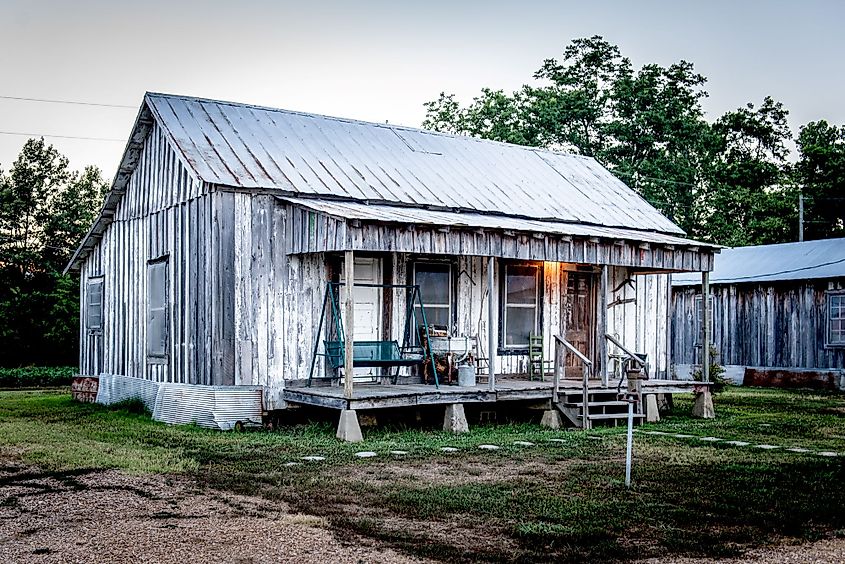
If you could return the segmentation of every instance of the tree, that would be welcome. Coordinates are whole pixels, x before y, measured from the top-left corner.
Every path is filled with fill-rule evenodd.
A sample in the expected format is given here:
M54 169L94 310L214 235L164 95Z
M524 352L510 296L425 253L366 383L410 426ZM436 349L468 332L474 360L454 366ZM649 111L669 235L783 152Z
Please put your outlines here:
M574 40L567 46L561 59L547 59L534 75L535 83L510 94L487 88L465 108L451 94L441 93L439 99L426 104L427 114L422 127L593 156L694 237L722 244L777 243L794 237L795 196L787 158L791 134L786 123L787 112L781 104L767 97L757 109L750 104L709 123L701 106L706 78L695 71L693 64L682 60L666 67L649 63L636 70L619 49L599 36Z
M796 182L801 188L805 197L805 239L814 239L845 236L845 125L839 127L830 125L825 120L809 123L801 128L797 142L799 158L795 166L795 173Z
M706 221L710 240L731 246L738 246L795 240L797 233L797 197L790 175L788 143L793 139L787 123L788 113L781 103L767 96L757 109L750 103L745 107L727 113L716 121L713 128L719 143L711 162L712 169L706 195Z
M78 277L70 275L64 277L61 272L79 241L90 225L107 187L98 169L90 167L79 173L69 171L67 159L42 140L29 139L7 174L0 170L0 350L5 351L0 361L3 365L42 364L63 364L75 362L78 343Z

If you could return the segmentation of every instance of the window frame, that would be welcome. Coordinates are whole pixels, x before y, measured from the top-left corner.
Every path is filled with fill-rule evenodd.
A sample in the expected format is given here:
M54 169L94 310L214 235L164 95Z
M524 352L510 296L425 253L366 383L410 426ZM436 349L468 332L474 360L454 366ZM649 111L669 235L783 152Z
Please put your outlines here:
M410 276L410 283L417 286L417 274L419 265L427 265L448 268L448 273L449 283L448 288L449 292L448 317L449 321L448 330L450 336L454 331L457 318L457 285L456 266L453 261L422 258L418 258L411 261ZM432 308L442 309L445 308L444 304L431 304L424 301L423 303L427 311ZM416 331L412 331L412 340L416 345ZM414 304L414 313L419 308L418 304Z
M699 293L695 295L694 304L695 343L695 347L703 345L704 335L702 324L702 320L704 312L702 308L703 300L703 294ZM715 316L714 303L715 305L714 295L711 293L708 298L710 309L710 329L711 345L715 340Z
M165 363L169 360L170 339L170 297L169 293L170 275L169 255L164 255L147 261L146 276L146 319L145 349L147 360L157 364ZM164 305L160 308L164 313L164 328L163 351L151 350L152 342L150 335L150 328L153 309L150 291L153 268L163 267L164 273L163 288L164 292L162 301Z
M837 290L829 290L825 291L824 311L825 319L825 328L824 347L827 349L838 349L845 348L845 327L839 330L843 333L842 341L832 342L832 318L833 300L830 298L836 298L839 302L838 307L841 316L839 319L845 322L845 289L839 289Z
M102 332L103 328L104 296L104 275L90 276L86 282L85 311L85 327L89 334ZM91 317L90 313L91 303L91 288L95 285L99 285L99 323L95 326L91 324Z
M535 313L535 319L534 334L539 334L542 330L543 322L544 288L545 273L543 263L529 262L503 262L500 267L499 300L499 326L498 355L521 355L528 354L529 343L508 345L506 341L507 331L507 312L509 307L515 307L528 309L525 304L508 304L507 299L508 273L509 268L533 268L535 272L535 281L536 285L534 309Z

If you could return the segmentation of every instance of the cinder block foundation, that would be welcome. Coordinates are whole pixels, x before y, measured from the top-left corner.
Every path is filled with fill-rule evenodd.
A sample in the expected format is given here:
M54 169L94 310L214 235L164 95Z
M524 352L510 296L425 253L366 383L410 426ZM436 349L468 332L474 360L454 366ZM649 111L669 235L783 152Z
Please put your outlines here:
M336 437L341 440L354 443L362 442L363 438L356 410L342 410L340 416Z

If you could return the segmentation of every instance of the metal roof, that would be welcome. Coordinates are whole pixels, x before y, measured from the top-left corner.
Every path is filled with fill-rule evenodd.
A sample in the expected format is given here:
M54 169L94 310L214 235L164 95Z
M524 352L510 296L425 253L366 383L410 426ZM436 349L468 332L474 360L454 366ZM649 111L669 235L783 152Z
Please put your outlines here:
M466 211L679 234L684 232L592 158L387 124L378 124L221 101L148 93L145 99L156 119L198 178L209 183L239 188L277 189L288 195L346 199Z
M711 284L726 284L836 278L845 277L845 238L732 248L723 250L715 256L714 270L710 274ZM701 275L679 274L672 276L672 283L675 287L701 284Z
M280 197L281 200L332 216L340 218L403 224L479 228L582 237L595 237L635 241L667 245L716 247L677 236L660 233L574 223L543 221L507 216L466 212L457 212L374 204L350 201Z

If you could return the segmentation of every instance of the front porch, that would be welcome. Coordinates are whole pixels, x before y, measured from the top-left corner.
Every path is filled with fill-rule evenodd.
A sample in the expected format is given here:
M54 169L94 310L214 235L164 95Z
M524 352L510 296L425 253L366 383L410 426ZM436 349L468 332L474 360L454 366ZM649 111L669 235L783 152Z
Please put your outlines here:
M316 387L289 387L284 390L283 398L288 403L340 410L363 410L389 408L474 403L493 403L517 401L554 402L554 381L538 381L509 377L497 377L494 391L485 383L471 387L449 386L436 386L423 384L364 384L356 383L350 396L346 395L343 387L330 386ZM643 381L643 395L660 394L692 393L702 382L659 379ZM560 381L559 392L560 397L579 395L583 392L582 380L567 380ZM615 393L619 382L611 380L606 386L598 379L589 381L589 392Z

